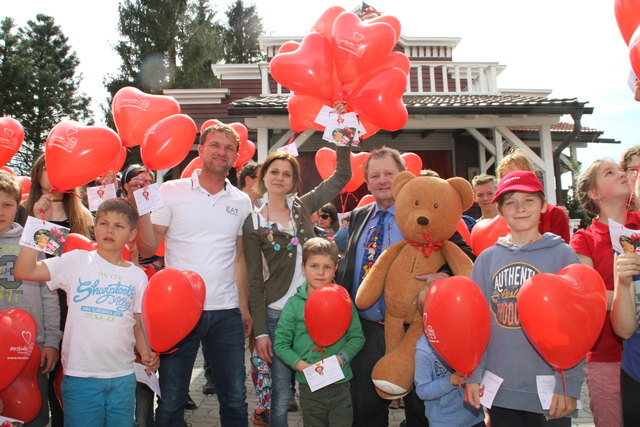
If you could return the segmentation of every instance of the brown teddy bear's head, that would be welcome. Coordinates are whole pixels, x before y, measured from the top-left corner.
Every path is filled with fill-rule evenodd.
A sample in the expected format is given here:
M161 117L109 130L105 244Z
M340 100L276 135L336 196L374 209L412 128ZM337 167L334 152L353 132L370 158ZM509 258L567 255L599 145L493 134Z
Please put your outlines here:
M400 230L405 238L420 243L427 243L427 238L434 242L439 242L447 240L454 234L459 223L462 212L470 208L473 203L473 192L470 183L462 178L456 177L445 180L433 177L415 177L411 172L405 171L397 175L393 183L392 191L395 202L395 217Z

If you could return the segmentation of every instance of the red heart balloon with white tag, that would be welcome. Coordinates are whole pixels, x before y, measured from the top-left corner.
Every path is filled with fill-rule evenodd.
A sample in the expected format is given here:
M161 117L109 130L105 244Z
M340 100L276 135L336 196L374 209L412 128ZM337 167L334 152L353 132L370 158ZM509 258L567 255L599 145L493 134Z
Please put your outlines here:
M19 149L24 139L24 130L21 124L17 121L8 117L0 117L0 166L5 165L15 154Z
M365 180L364 177L364 164L369 155L369 152L363 152L355 153L351 152L350 157L352 176L350 180L341 192L352 192L359 188ZM335 171L337 166L337 156L335 151L326 147L324 147L316 152L315 159L316 168L323 180L327 180Z
M0 310L0 365L3 367L0 370L0 390L2 390L11 384L24 368L36 344L36 338L37 330L35 321L31 315L23 310L15 308Z
M559 370L569 369L578 364L595 343L600 335L606 316L607 302L605 285L599 273L594 269L583 264L574 264L563 268L555 274L546 273L536 274L525 281L518 294L517 308L520 321L529 339L541 355L550 365Z
M63 121L54 126L47 138L45 148L45 162L49 180L54 189L64 191L86 184L94 179L114 164L115 160L120 156L122 148L119 136L109 128L96 126L86 126L74 121Z
M145 93L133 87L124 87L119 90L113 98L112 107L112 112L115 124L123 144L126 147L132 147L141 144L147 129L162 119L181 112L179 103L172 97L161 95L153 95Z

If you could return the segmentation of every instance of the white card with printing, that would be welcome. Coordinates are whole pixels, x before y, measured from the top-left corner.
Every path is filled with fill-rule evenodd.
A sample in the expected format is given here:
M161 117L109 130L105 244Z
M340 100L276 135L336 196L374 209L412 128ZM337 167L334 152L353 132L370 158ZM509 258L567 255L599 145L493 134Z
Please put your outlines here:
M103 186L88 187L86 188L88 199L89 210L93 212L97 210L101 203L109 199L116 198L116 189L115 184L111 183Z
M553 395L555 386L556 380L554 375L536 375L536 383L538 395L541 405L543 410L549 410ZM577 409L582 409L582 404L580 400L577 400Z
M313 392L345 378L345 377L336 355L335 355L315 363L309 367L303 370L303 372L307 381L311 391Z
M160 387L159 384L159 380L156 373L149 370L145 365L135 362L134 365L134 370L137 382L145 384L157 395L161 397Z
M479 392L480 403L486 408L490 409L497 393L504 379L496 375L489 371L485 371L480 385Z
M326 125L330 122L329 115L334 112L334 109L328 106L324 105L320 110L314 120L315 122L316 123L322 126L328 126Z
M295 143L291 143L284 146L278 149L277 151L283 151L287 152L293 156L296 157L300 156L298 151L297 146Z
M159 192L159 183L154 183L150 185L142 188L133 192L136 202L138 211L141 216L164 207L164 204L161 196Z
M1 416L0 414L0 426L5 426L6 424L4 423L10 423L9 426L13 427L14 423L16 425L21 425L24 423L23 421L7 417Z
M51 255L60 256L62 252L67 237L70 231L68 228L30 216L29 216L25 224L19 243L19 245L35 249L41 252L44 252Z

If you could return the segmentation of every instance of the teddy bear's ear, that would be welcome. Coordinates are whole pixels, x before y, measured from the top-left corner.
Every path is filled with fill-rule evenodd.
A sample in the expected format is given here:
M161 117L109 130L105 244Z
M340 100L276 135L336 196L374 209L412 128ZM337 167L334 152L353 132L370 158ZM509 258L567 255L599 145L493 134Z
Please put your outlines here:
M454 177L446 180L459 194L462 204L462 210L465 211L472 206L474 201L473 192L472 188L470 184L466 179L459 177Z
M392 186L392 194L395 199L403 186L408 182L417 177L411 172L407 171L403 171L398 174L394 180Z

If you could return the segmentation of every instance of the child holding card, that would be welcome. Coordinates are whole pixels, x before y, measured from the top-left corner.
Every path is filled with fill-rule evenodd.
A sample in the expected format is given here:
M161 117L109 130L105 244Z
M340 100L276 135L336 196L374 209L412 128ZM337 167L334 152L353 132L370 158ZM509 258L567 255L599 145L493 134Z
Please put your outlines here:
M483 412L464 402L464 391L458 384L464 375L454 371L437 354L429 342L425 334L422 334L416 345L414 382L417 396L425 402L425 415L429 421L429 427L447 427L451 426L468 427L484 427ZM417 307L420 314L424 314L424 299L429 288L428 284L419 293L417 299Z
M286 364L297 371L296 378L300 385L300 401L303 412L303 421L305 426L341 426L350 427L352 423L352 410L350 388L352 373L349 363L360 350L365 342L359 319L354 307L350 326L344 336L331 346L324 348L324 358L337 355L345 378L312 393L302 370L321 360L323 356L322 351L313 351L318 347L311 339L304 322L304 306L309 295L318 288L332 282L337 268L338 252L336 244L323 238L311 238L303 245L302 260L302 268L306 281L289 300L283 310L276 331L274 350L277 356Z
M23 246L16 262L15 276L24 280L45 281L51 289L62 289L66 291L69 309L62 348L62 359L64 374L61 387L66 425L133 425L135 397L134 344L145 365L155 370L159 364L157 356L149 351L142 330L140 320L141 298L148 279L141 269L122 259L122 250L126 243L135 237L138 214L131 204L121 199L110 199L101 204L98 210L95 231L98 251L75 250L56 258L38 261L38 251Z
M555 273L565 266L579 262L575 252L559 237L551 233L540 234L538 227L540 216L546 209L547 205L542 184L532 171L515 171L506 175L499 183L492 202L497 202L498 213L508 222L511 233L480 254L473 267L472 278L483 292L492 312L491 335L487 348L479 365L467 382L465 400L473 406L480 409L480 393L479 384L486 370L503 379L489 410L492 427L509 427L519 425L546 426L550 417L556 426L571 426L571 420L567 417L575 411L584 375L582 362L575 367L565 370L566 390L563 385L563 379L539 354L525 335L517 313L518 294L523 284L529 277L542 272ZM544 408L537 391L537 377L555 375L555 386L549 408Z
M0 310L11 308L19 308L31 314L37 325L37 335L35 339L41 350L41 367L38 371L38 384L42 397L41 411L36 418L26 425L46 425L49 418L49 413L47 381L47 374L53 370L59 359L59 345L62 334L60 330L60 311L57 294L47 288L43 282L20 280L10 273L14 265L20 249L18 243L23 230L22 226L14 221L21 195L21 188L20 183L16 177L0 170L0 252L2 256L0 260L0 268L3 273L0 279Z

